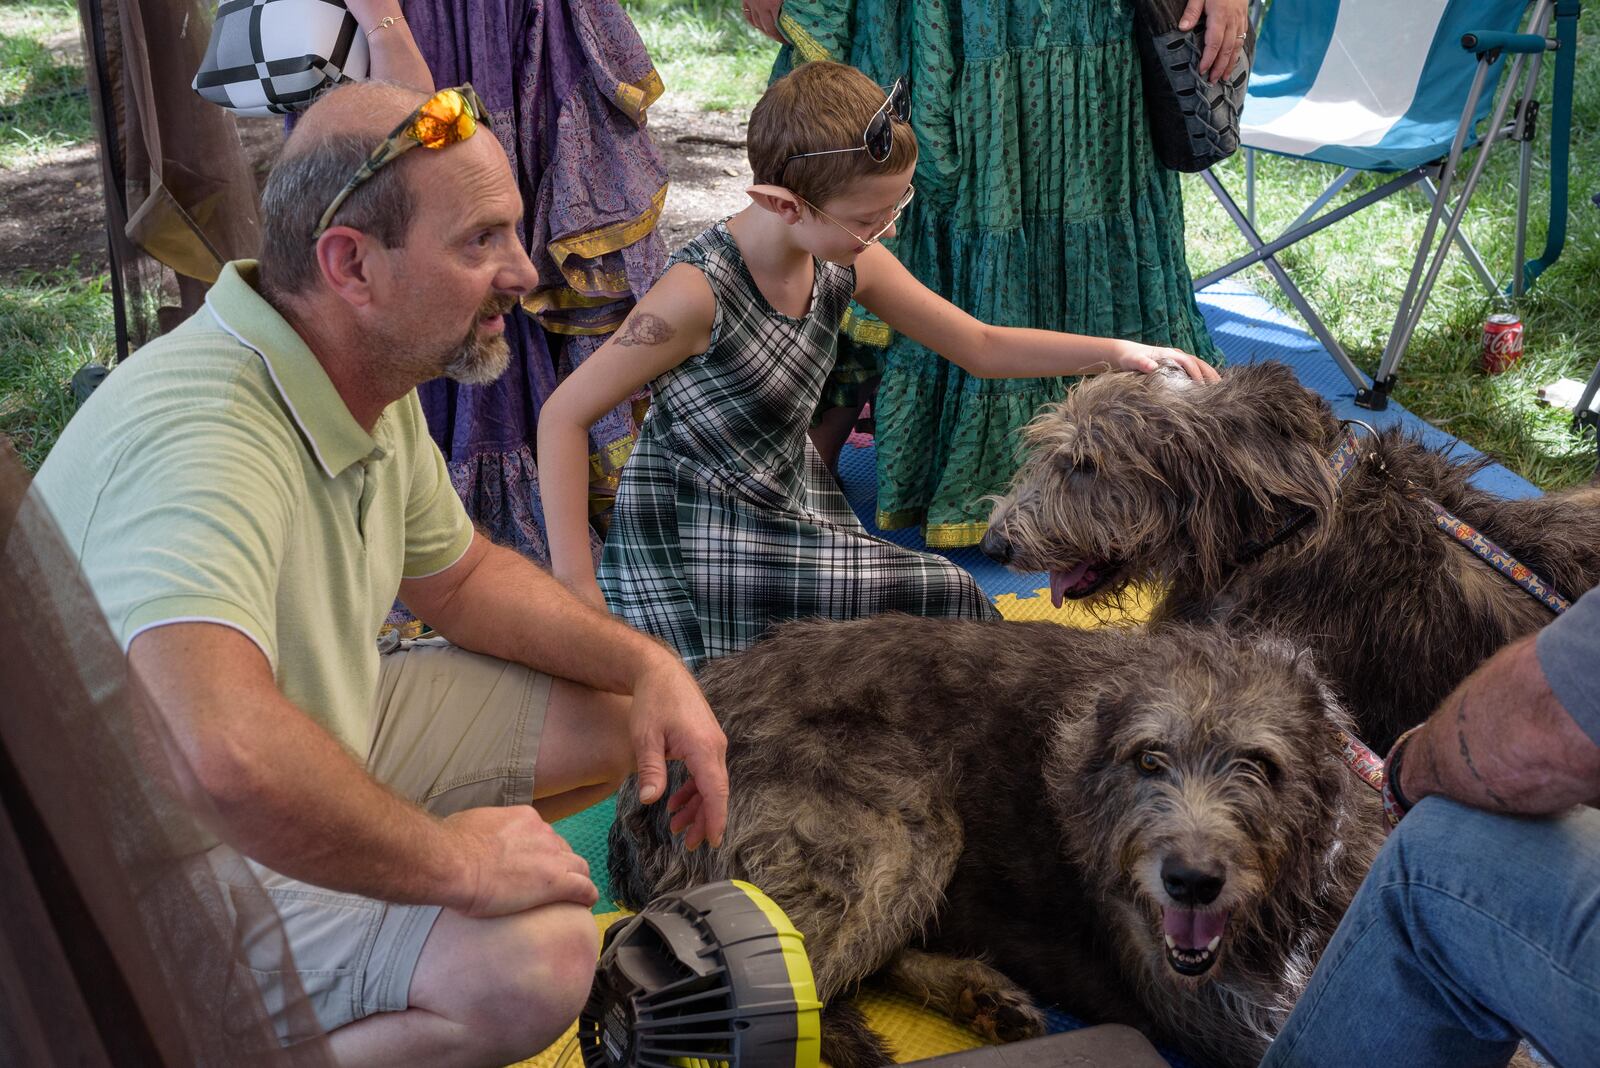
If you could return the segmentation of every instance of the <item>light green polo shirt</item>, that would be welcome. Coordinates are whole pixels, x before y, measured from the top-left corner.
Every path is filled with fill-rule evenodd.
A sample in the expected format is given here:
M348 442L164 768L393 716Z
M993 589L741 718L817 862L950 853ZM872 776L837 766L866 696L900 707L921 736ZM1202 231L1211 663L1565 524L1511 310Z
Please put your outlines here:
M202 309L176 330L147 345L106 379L72 420L35 479L33 489L53 515L124 650L144 630L174 622L207 621L238 629L262 649L284 694L364 760L370 746L378 663L375 639L403 577L421 577L446 569L466 552L473 530L428 431L415 391L386 408L370 435L354 419L319 363L295 331L254 289L254 262L227 264Z

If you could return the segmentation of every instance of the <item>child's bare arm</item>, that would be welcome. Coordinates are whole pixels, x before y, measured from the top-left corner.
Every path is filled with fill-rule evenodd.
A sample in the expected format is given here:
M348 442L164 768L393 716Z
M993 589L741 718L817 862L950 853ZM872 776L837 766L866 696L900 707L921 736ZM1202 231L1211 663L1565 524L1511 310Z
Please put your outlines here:
M1179 365L1195 380L1210 381L1219 377L1213 368L1188 353L1114 338L1095 337L1042 330L995 326L983 323L924 287L895 257L881 246L873 246L858 256L856 300L892 327L980 378L1020 378L1086 374L1112 370L1154 371L1163 361Z
M694 266L675 265L649 290L610 339L560 384L539 411L537 460L553 574L580 596L604 607L596 581L588 541L589 429L595 421L650 381L708 347L716 301L703 275Z

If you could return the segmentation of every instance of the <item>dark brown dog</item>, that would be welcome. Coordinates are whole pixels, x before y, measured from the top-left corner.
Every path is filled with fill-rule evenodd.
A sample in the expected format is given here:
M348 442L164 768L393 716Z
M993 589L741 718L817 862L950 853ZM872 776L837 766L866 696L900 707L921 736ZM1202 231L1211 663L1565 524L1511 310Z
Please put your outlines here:
M1436 527L1420 496L1426 495L1467 521L1573 599L1600 581L1600 490L1592 488L1509 502L1468 484L1476 465L1450 459L1395 429L1372 440L1357 430L1360 451L1372 455L1337 484L1326 460L1347 433L1320 397L1300 386L1287 366L1269 363L1226 370L1220 384L1192 388L1181 375L1103 375L1081 382L1063 402L1044 411L1027 430L1030 456L992 515L984 551L1020 570L1051 570L1053 595L1110 604L1135 582L1167 590L1157 618L1221 621L1288 637L1311 648L1356 718L1364 739L1382 752L1401 730L1425 718L1472 669L1507 641L1538 629L1553 618L1547 609Z
M847 999L860 982L873 975L998 1039L1039 1033L1039 1005L1055 1004L1088 1020L1130 1023L1176 1048L1220 1065L1254 1065L1288 1012L1382 839L1378 797L1342 763L1336 733L1350 723L1303 655L1280 643L1232 637L1219 628L1075 630L1051 624L957 622L886 616L857 622L789 625L751 651L707 665L701 682L727 733L731 799L724 846L689 853L669 831L664 805L641 806L631 779L620 795L610 854L612 885L625 903L638 908L662 892L721 878L745 878L771 895L803 933L824 1003L823 1057L838 1068L867 1068L890 1058Z

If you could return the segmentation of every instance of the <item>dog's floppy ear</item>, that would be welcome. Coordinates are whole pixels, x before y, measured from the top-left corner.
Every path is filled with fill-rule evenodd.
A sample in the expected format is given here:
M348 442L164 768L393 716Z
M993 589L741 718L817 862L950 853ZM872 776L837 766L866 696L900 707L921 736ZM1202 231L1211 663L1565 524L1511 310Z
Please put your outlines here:
M1324 720L1331 729L1349 729L1351 724L1350 715L1318 664L1313 650L1281 635L1266 634L1253 636L1251 643L1257 651L1290 667L1301 680L1314 690Z
M1217 390L1213 402L1204 405L1207 439L1198 450L1215 458L1197 474L1204 492L1195 493L1191 533L1195 539L1196 559L1207 579L1214 583L1229 568L1240 549L1253 540L1266 538L1308 509L1314 516L1305 550L1318 548L1327 528L1325 520L1336 498L1337 480L1327 462L1325 440L1332 417L1323 399L1300 385L1288 367L1272 361L1228 369L1220 383L1198 391Z
M1107 717L1113 717L1124 695L1109 679L1103 680L1073 694L1067 706L1053 717L1047 737L1042 770L1046 801L1067 838L1095 805L1094 783L1102 779L1105 741L1102 728Z

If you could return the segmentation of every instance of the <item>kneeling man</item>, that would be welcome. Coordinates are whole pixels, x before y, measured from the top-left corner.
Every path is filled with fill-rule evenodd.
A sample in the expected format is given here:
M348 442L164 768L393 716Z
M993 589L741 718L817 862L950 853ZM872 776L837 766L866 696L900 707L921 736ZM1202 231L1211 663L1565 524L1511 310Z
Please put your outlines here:
M690 842L719 842L726 813L725 741L696 684L670 650L580 602L535 565L475 533L429 434L413 387L444 373L466 383L492 383L507 366L506 322L538 279L516 233L523 202L507 160L470 90L423 94L371 82L330 92L304 115L265 187L262 261L229 263L198 314L115 371L77 415L34 482L182 753L185 785L217 835L213 868L252 871L282 916L302 985L341 1064L499 1065L534 1054L573 1021L590 986L597 949L588 866L547 824L605 797L636 766L648 797L665 789L665 760L684 758L696 779L673 801ZM396 595L448 640L380 654L374 640ZM288 977L262 975L262 988L285 1043L298 1039L283 1008Z

